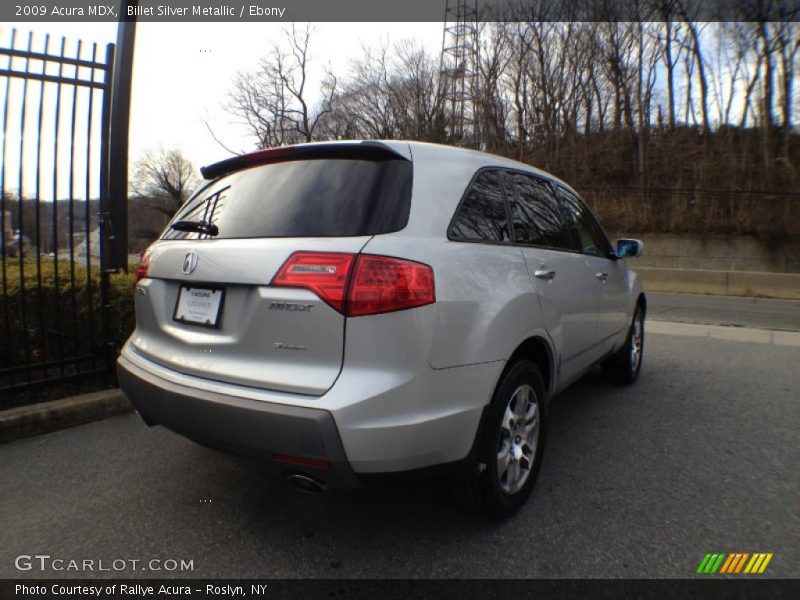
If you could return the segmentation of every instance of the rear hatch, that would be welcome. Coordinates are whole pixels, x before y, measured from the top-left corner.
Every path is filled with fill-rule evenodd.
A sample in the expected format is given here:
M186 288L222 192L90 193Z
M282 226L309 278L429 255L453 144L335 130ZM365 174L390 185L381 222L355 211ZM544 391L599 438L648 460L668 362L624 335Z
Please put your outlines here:
M204 170L217 178L198 191L178 212L158 242L151 246L136 289L136 329L130 340L137 353L176 371L205 378L273 390L322 396L334 383L342 367L346 319L335 301L326 301L309 289L270 285L283 266L296 252L334 253L330 259L306 268L337 269L336 255L358 254L373 235L401 230L407 223L411 197L412 163L389 148L371 144L333 144L302 146L241 157Z

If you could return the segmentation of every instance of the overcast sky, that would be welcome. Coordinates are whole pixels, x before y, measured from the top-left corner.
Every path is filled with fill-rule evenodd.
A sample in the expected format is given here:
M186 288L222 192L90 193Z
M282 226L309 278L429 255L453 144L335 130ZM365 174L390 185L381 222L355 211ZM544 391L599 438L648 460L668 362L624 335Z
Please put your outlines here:
M286 24L258 23L141 23L137 25L131 114L130 157L134 160L150 147L180 148L197 167L224 158L228 155L211 137L205 125L206 120L225 145L236 150L251 150L254 142L223 108L233 78L237 72L255 69L259 58L267 53L273 42L281 36ZM315 23L310 49L316 74L329 67L340 76L346 73L351 60L363 54L362 48L409 39L415 40L434 53L441 51L442 23ZM116 23L17 23L18 36L30 30L43 38L44 34L103 45L116 40ZM7 24L0 24L2 39L7 40L11 27Z

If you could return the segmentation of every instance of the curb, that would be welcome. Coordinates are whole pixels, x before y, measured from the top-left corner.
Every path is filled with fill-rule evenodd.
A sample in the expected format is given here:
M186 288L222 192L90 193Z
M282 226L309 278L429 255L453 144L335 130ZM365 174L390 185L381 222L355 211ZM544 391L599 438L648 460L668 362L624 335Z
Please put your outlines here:
M0 443L4 443L87 423L109 417L132 412L133 408L129 401L119 389L110 389L47 402L14 408L0 412Z
M664 321L648 318L646 326L647 333L694 337L705 337L714 339L739 342L768 344L779 346L800 347L800 332L742 327L725 325L713 325Z

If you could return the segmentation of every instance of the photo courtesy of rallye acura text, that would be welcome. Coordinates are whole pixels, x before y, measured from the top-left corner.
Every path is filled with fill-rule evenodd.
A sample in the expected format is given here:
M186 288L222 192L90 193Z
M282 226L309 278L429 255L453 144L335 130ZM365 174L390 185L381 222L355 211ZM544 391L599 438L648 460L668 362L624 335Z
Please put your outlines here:
M33 585L18 583L14 585L15 594L26 596L45 596L49 594L56 596L77 597L94 597L103 598L116 595L135 597L171 596L176 595L191 596L193 592L193 587L185 585L161 584L156 585L116 583L100 585L61 584ZM211 596L238 596L243 597L248 588L251 595L265 595L268 591L268 585L262 584L252 584L244 586L204 584L200 587L194 586L194 592L202 592Z
M642 364L646 302L640 281L621 259L640 255L643 246L637 240L619 240L615 248L574 190L554 177L522 163L471 150L415 142L365 141L305 144L234 157L201 170L208 181L180 209L162 235L143 255L135 277L136 328L117 361L120 385L147 424L160 424L207 446L263 459L266 466L306 491L358 487L363 476L442 466L459 504L497 516L511 515L530 495L542 458L548 401L597 363L610 381L626 384L636 381Z

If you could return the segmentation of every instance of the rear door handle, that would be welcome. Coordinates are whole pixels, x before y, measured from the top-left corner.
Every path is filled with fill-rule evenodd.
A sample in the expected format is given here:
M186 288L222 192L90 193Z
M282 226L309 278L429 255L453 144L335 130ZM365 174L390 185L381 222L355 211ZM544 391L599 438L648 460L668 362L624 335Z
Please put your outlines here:
M556 275L556 270L537 270L534 272L534 276L540 279L549 280L553 280Z
M608 275L607 273L599 272L596 275L596 277L601 281L606 281L608 277Z

